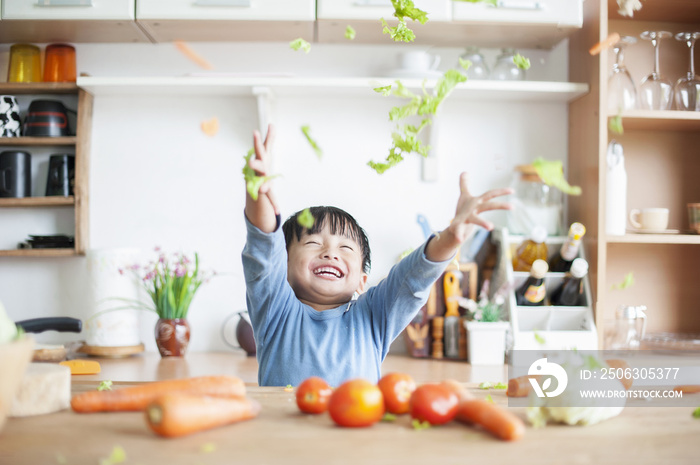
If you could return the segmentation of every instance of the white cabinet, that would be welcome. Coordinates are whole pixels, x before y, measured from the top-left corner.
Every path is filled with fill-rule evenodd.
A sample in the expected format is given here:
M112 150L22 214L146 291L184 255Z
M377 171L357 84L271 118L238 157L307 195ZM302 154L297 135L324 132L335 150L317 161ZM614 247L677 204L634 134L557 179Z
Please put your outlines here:
M200 20L204 19L217 20L259 20L282 21L313 21L315 17L315 0L137 0L137 18L141 20L162 20L167 19Z
M289 41L299 37L312 41L314 36L315 4L314 0L138 0L136 14L137 21L146 32L157 42L165 42L177 40L198 41Z
M148 38L135 22L135 0L2 0L2 28L0 28L0 43L25 42L41 43L56 42L149 42Z
M477 22L486 22L502 24L519 24L542 25L549 24L561 27L568 27L581 28L583 23L583 17L582 0L499 0L496 7L485 3L453 2L453 17L454 21Z
M135 0L3 0L2 7L2 19L41 20L62 20L66 19L73 20L134 20Z
M395 18L393 16L394 9L390 0L318 0L318 19L348 19L377 20L382 17L388 21ZM450 20L452 15L451 6L452 0L415 0L414 5L428 14L429 21L446 21Z

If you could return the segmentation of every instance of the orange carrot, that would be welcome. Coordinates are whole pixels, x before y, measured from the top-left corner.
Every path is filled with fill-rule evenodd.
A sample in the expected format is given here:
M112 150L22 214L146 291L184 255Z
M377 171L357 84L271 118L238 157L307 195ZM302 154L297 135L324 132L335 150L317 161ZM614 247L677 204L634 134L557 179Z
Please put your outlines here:
M610 34L607 38L600 42L594 45L589 51L590 55L595 55L599 54L603 50L609 48L619 41L620 37L619 33L615 32Z
M220 398L183 394L163 394L146 407L146 421L148 425L156 434L166 437L177 437L237 422L251 419L257 416L261 409L260 403L247 397L233 398Z
M482 399L474 399L461 402L458 409L456 420L466 423L471 423L479 425L492 434L501 439L511 441L520 439L525 433L525 425L522 420L507 410L497 405Z
M523 376L515 378L509 380L507 389L506 394L509 397L527 397L531 391L532 387L529 381L529 376ZM536 375L538 376L531 376L539 383L542 376Z
M451 389L456 393L458 397L460 402L465 400L469 400L475 398L466 388L463 384L453 379L447 379L442 381L441 380L441 384Z
M177 379L148 383L114 390L96 391L90 391L75 395L70 402L74 411L81 413L115 411L141 411L154 399L166 393L182 393L193 394L202 396L206 395L216 397L245 397L245 386L241 379L231 376L206 376L200 377Z
M178 40L173 42L176 48L186 57L195 63L202 68L208 70L212 70L213 66L205 59L194 51L188 44L183 41Z
M700 393L700 385L681 385L674 387L674 389L673 390L677 392L681 392L685 394Z
M616 369L621 368L623 373L625 369L630 368L628 363L624 360L616 359L610 359L605 361L610 368ZM632 377L628 378L623 377L619 379L622 384L626 390L630 389L633 383Z

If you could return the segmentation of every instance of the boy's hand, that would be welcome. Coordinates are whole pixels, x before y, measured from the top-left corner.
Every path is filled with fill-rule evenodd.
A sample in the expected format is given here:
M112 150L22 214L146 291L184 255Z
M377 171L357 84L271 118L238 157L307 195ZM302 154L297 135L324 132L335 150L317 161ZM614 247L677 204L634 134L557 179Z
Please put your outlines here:
M458 200L455 216L448 227L434 239L430 241L426 250L426 257L432 261L445 261L454 255L455 251L471 234L476 224L488 230L493 230L493 224L478 215L483 212L494 210L508 210L512 208L511 204L507 202L492 201L494 198L514 193L513 189L509 188L494 189L474 198L470 193L467 184L467 173L463 172L460 176L460 196Z
M275 230L277 226L276 216L280 212L269 181L261 185L258 192L258 200L256 201L251 198L249 194L246 194L246 201L245 212L247 217L250 222L264 232L271 232ZM258 130L253 133L255 157L251 157L248 164L255 172L257 176L270 176L269 172L268 163L274 137L274 127L271 123L268 128L267 134L264 143Z

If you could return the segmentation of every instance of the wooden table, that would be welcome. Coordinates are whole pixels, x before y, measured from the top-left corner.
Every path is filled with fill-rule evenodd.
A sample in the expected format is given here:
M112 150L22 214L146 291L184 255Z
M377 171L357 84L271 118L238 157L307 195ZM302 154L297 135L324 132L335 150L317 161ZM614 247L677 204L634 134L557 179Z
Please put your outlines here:
M293 394L280 387L259 387L255 385L255 359L230 354L190 354L184 359L161 359L150 354L123 360L102 360L103 372L99 375L73 378L73 392L95 389L101 379L113 379L116 386L157 379L218 373L239 375L248 385L249 395L260 402L264 408L258 418L173 440L158 438L147 427L142 413L114 413L78 414L68 411L34 417L9 419L0 436L0 464L99 464L101 459L108 457L116 445L126 451L126 464L292 464L364 464L369 463L408 464L530 463L539 464L697 464L700 456L700 420L692 419L689 408L628 408L618 417L591 427L548 426L542 429L528 428L525 438L517 443L504 443L477 429L457 423L415 431L406 415L393 422L382 422L369 428L349 429L335 426L328 415L310 416L298 413ZM499 381L492 378L472 381L473 370L465 363L428 361L395 356L385 362L384 371L404 371L412 374L420 382L450 378L466 383L477 397L485 397L488 392L498 404L508 402L503 391L477 389L478 381ZM514 409L515 413L524 417L524 409ZM113 376L123 372L123 379Z

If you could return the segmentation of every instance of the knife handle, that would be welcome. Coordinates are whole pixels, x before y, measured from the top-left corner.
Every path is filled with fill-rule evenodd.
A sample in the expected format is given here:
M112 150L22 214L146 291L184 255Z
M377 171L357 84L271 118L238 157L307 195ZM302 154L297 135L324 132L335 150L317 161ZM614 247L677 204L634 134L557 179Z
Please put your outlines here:
M40 333L48 330L52 330L62 332L74 332L78 333L82 331L82 321L79 319L67 317L46 317L42 318L35 318L16 322L16 325L20 327L27 333Z

